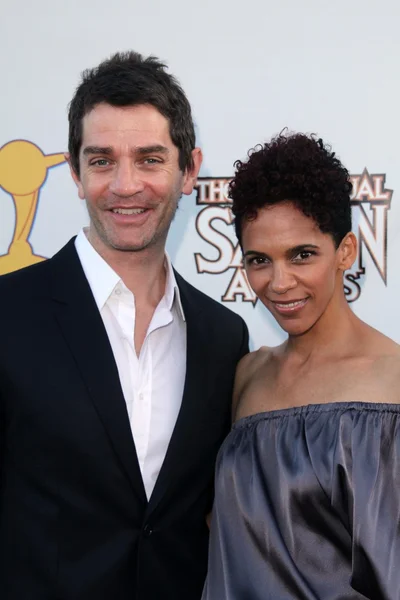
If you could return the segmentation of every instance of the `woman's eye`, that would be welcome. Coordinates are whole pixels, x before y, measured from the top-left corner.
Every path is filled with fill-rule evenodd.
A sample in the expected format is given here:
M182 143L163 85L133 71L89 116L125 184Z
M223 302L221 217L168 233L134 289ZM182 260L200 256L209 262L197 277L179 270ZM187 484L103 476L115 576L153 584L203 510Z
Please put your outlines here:
M266 264L268 261L268 259L264 257L253 257L248 259L247 260L247 264L252 265L259 265Z
M315 253L308 251L303 251L297 254L294 258L295 261L303 261L309 259Z

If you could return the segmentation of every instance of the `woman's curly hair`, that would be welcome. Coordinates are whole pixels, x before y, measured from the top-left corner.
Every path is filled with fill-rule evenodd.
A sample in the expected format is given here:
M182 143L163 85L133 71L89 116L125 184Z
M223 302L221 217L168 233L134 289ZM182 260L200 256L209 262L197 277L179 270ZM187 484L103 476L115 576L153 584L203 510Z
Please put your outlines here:
M251 220L256 218L258 209L289 200L307 216L312 218L318 225L321 232L331 234L337 248L346 234L351 230L351 211L350 198L352 187L348 171L327 145L313 134L290 133L286 134L281 133L270 141L249 151L247 162L235 161L236 173L229 187L229 196L233 202L232 210L235 216L235 227L237 238L242 246L242 230L243 220Z

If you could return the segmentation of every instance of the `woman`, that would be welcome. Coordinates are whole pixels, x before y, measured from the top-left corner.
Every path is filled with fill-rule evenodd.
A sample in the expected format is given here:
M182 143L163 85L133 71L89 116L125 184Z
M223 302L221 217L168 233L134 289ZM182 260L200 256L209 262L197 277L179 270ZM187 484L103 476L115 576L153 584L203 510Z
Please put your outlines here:
M220 451L217 463L215 500L211 528L209 573L202 600L307 600L400 599L400 348L395 343L360 320L351 310L344 295L343 275L356 258L356 238L351 231L350 182L348 172L324 144L310 135L281 135L251 153L247 162L238 162L236 174L230 188L237 236L242 246L246 271L251 287L289 337L279 348L262 348L246 356L239 365L235 384L233 428Z

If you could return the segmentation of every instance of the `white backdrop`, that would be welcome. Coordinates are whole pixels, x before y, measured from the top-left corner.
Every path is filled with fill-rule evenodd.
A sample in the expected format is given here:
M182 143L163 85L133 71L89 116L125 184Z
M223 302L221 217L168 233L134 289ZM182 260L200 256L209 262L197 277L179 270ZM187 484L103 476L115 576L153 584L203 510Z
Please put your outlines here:
M9 254L16 222L20 240L27 236L35 207L35 186L40 185L38 156L49 167L58 157L43 158L35 147L15 140L26 140L36 145L45 156L64 152L67 146L67 107L83 69L93 66L117 50L132 49L164 59L182 84L193 107L198 142L205 154L198 196L183 197L170 234L168 248L177 269L192 283L221 302L241 314L249 325L253 347L278 344L284 336L259 302L255 306L241 279L240 256L234 252L235 241L227 207L223 203L223 182L233 174L233 161L244 157L249 148L284 129L316 133L330 143L355 178L354 231L359 234L363 262L351 271L365 271L354 283L348 280L354 310L368 322L400 343L400 322L397 317L400 286L400 269L396 266L400 248L400 173L398 156L400 89L400 4L395 0L302 0L246 0L207 0L194 4L186 0L106 1L71 0L67 2L15 0L3 5L0 29L2 87L0 97L0 255L0 272L10 270ZM42 185L29 239L35 254L50 257L86 223L87 217L65 163L48 169L46 182Z

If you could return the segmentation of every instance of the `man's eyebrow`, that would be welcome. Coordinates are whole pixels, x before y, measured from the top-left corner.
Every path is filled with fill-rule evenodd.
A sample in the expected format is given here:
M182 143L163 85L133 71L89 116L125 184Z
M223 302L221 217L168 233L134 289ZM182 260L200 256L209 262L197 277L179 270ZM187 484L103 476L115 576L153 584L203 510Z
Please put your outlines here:
M141 155L145 155L153 153L169 154L169 149L166 147L162 145L151 145L149 146L139 147L135 148L133 152Z
M86 146L83 150L83 155L87 156L88 155L99 154L106 155L110 155L113 153L113 149L110 147Z

